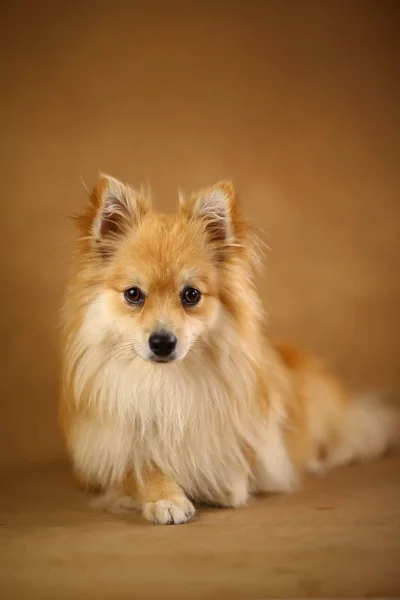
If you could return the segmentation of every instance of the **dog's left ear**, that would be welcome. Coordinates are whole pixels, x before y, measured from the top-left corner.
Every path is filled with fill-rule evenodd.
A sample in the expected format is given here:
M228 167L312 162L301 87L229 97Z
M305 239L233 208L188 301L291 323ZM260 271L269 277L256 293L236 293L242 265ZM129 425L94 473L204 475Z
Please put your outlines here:
M237 214L237 204L235 191L233 185L229 182L219 182L213 186L195 193L194 193L188 203L180 196L181 212L191 219L199 219L203 222L210 239L210 241L219 243L223 245L233 241L235 234L235 221Z

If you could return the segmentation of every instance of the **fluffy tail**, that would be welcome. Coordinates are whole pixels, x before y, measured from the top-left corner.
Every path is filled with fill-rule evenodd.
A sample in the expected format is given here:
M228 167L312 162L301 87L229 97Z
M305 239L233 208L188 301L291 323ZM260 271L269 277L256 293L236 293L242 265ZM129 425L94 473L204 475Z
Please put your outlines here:
M331 467L344 464L358 460L366 460L379 457L387 450L400 442L400 408L388 397L381 394L370 394L357 397L349 403L344 417L343 426L339 434L338 442L331 451L328 461Z

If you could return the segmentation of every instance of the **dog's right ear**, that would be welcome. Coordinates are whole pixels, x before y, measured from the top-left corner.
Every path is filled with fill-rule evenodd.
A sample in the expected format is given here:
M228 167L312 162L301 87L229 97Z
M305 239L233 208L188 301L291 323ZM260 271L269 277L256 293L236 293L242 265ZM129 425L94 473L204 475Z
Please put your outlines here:
M103 246L108 248L132 228L138 225L140 221L150 209L150 202L143 191L137 191L111 176L102 174L99 180L93 189L90 198L92 205L92 214L91 229L90 233L97 246Z

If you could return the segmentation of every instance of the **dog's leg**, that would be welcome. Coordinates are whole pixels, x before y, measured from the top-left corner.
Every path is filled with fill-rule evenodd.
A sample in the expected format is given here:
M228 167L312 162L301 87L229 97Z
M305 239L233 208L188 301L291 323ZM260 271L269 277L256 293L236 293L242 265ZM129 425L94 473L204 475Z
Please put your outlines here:
M154 467L145 471L141 482L135 481L132 476L127 477L124 484L124 491L132 496L137 503L145 519L157 524L180 524L189 521L193 516L195 512L194 506L186 496L181 487L172 479L161 472L158 468Z
M216 506L236 508L246 505L249 499L249 478L248 474L238 469L232 472L229 479L230 479L227 489L215 499Z

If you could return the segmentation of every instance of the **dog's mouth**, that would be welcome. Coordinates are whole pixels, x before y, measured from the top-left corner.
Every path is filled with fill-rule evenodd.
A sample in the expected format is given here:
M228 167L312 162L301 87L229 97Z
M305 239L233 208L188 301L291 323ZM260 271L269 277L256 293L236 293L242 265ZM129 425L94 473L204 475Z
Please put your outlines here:
M175 355L163 356L163 357L155 355L151 355L148 360L149 360L154 363L163 364L167 364L175 361L176 360L176 356Z

